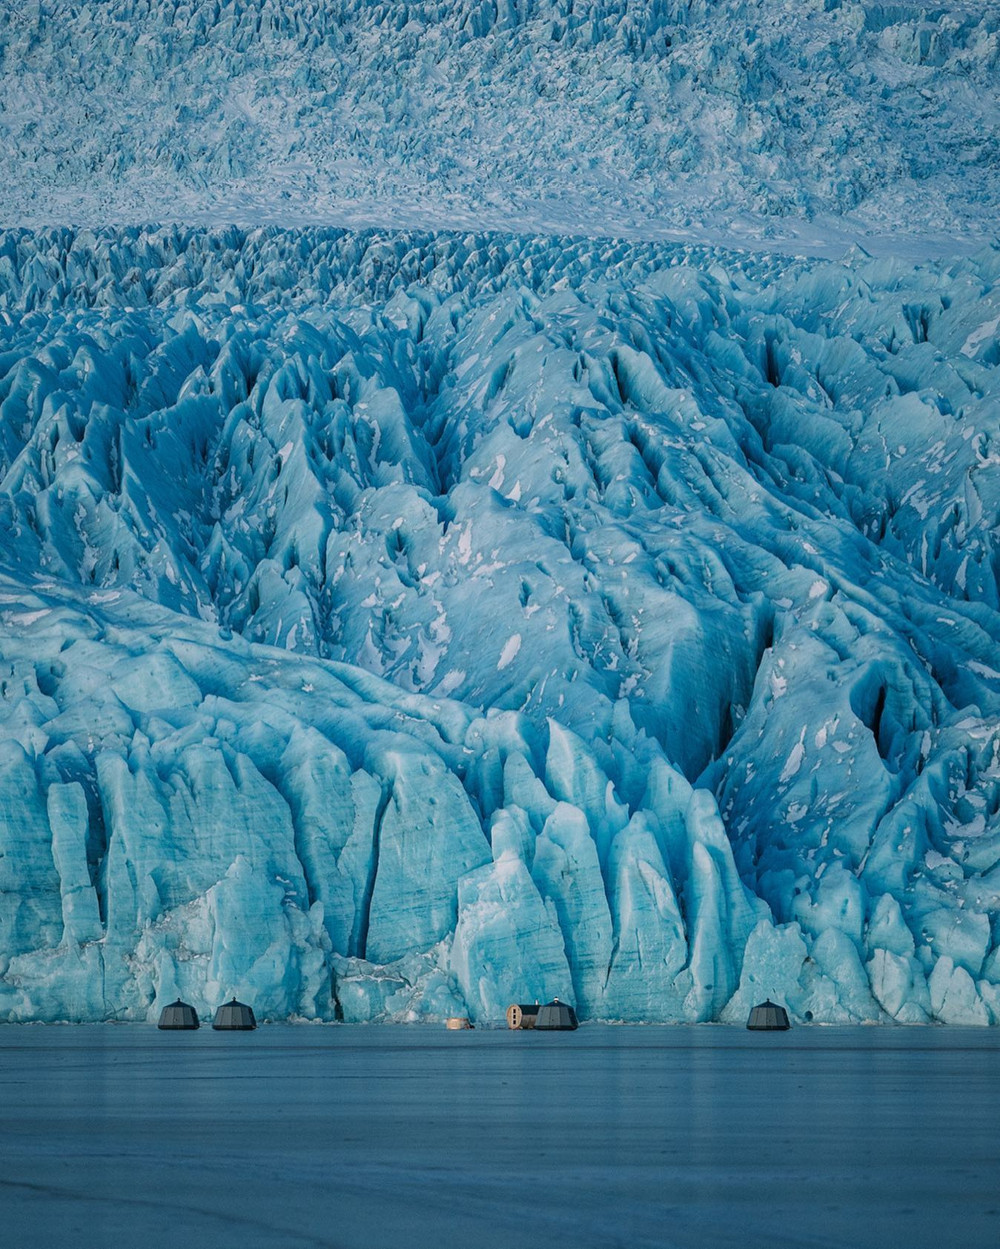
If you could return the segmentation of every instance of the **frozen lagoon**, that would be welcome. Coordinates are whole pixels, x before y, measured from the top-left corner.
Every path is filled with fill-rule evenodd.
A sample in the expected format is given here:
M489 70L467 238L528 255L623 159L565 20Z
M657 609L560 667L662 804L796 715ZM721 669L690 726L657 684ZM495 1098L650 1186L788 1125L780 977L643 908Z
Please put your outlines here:
M936 1028L816 1028L761 1035L723 1027L584 1027L574 1034L449 1033L428 1027L268 1025L251 1034L159 1033L149 1025L0 1028L0 1217L11 1245L172 1246L196 1241L210 1246L483 1247L533 1241L555 1246L929 1246L996 1247L1000 1234L1000 1033Z

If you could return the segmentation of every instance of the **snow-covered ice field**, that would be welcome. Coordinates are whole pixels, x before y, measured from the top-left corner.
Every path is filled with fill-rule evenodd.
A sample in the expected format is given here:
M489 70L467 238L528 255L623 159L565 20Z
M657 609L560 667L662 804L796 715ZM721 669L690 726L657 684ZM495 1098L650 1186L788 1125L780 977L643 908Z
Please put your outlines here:
M996 130L1000 112L1000 11L995 3L948 0L938 5L860 0L238 0L210 3L140 0L79 4L66 0L0 2L0 225L117 224L143 221L459 229L776 245L836 255L860 237L879 250L921 258L992 237L1000 203Z
M180 1246L361 1249L497 1249L521 1242L566 1249L702 1249L706 1246L830 1249L994 1249L1000 1236L1000 1039L993 1030L817 1028L763 1035L722 1027L583 1027L575 1034L448 1033L427 1027L268 1025L251 1034L163 1034L142 1025L0 1028L0 1215L6 1244L24 1249Z

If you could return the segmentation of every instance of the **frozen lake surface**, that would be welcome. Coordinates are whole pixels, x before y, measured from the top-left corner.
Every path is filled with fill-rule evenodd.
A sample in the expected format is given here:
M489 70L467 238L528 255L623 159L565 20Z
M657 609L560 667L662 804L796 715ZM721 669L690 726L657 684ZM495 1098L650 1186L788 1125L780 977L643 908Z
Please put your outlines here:
M23 1247L76 1246L330 1246L373 1249L538 1244L573 1247L835 1246L996 1247L1000 1237L1000 1034L986 1030L814 1028L766 1035L719 1027L583 1027L575 1034L451 1033L427 1027L265 1026L252 1034L160 1033L150 1026L0 1028L0 1214L7 1244Z

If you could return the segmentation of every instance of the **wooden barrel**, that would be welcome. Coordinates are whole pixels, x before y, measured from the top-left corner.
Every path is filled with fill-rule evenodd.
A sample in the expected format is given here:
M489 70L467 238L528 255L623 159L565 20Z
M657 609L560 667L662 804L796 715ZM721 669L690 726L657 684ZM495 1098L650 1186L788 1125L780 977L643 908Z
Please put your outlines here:
M506 1015L508 1027L513 1030L534 1029L539 1008L538 1004L515 1004L510 1005L507 1009Z

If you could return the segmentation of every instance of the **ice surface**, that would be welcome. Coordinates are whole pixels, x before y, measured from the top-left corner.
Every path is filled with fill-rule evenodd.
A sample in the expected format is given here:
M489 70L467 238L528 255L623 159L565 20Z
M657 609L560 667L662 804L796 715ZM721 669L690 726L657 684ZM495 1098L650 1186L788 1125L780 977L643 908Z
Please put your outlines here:
M0 1018L150 1019L179 994L205 1015L233 992L265 1018L500 1018L507 1002L559 994L592 1018L739 1022L754 999L780 998L798 1020L1000 1022L1000 586L1000 467L996 430L1000 251L916 267L855 254L838 263L684 247L505 236L178 228L0 234Z
M994 1248L997 1238L996 1177L1000 1162L1000 1053L997 1032L983 1030L822 1028L777 1035L716 1027L583 1027L576 1033L550 1035L481 1030L456 1036L442 1029L267 1025L250 1034L158 1033L152 1025L0 1029L0 1115L5 1143L3 1213L8 1243L39 1249L69 1241L83 1249L139 1244L165 1249L196 1239L227 1249L253 1244L283 1249L305 1245L499 1248L530 1234L562 1249L602 1249L620 1243L643 1249L737 1249L748 1244L794 1249L880 1249L884 1246Z
M1000 206L996 132L1000 110L1000 17L995 3L888 4L878 0L411 0L220 0L210 5L146 0L34 0L0 7L0 224L69 222L94 226L149 220L519 230L639 237L788 241L798 248L839 249L853 239L916 255L992 234ZM966 330L970 351L992 320L986 317Z

